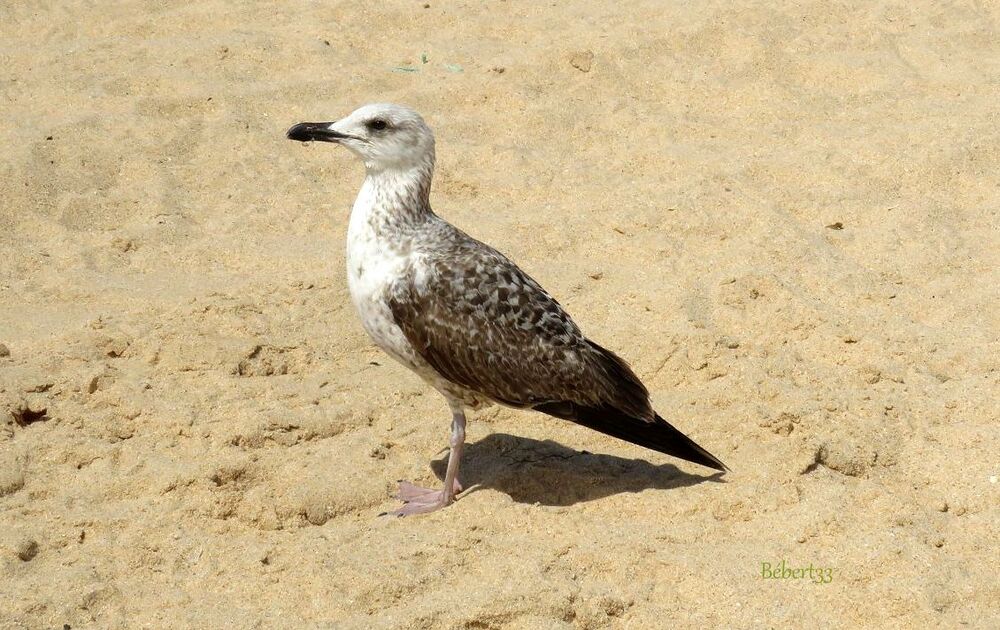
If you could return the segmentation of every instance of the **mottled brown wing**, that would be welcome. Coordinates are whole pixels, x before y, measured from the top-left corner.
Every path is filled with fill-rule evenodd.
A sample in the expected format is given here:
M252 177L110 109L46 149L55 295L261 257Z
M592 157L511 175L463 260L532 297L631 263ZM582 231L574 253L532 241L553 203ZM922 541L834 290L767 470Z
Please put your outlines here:
M611 353L588 341L554 298L504 256L475 241L476 247L456 248L456 252L427 256L395 284L389 302L395 320L417 352L446 379L510 406L525 407L569 405L590 406L611 405L639 418L653 420L647 392L625 363Z

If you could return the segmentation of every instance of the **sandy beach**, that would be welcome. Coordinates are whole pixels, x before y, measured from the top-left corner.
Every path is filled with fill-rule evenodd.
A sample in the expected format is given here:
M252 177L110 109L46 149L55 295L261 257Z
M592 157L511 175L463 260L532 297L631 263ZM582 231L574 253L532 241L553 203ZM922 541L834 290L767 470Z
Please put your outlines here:
M66 2L6 2L0 9L0 568L0 628L447 628L464 629L1000 627L1000 482L1000 8L987 2L663 2L609 3L281 2ZM344 268L345 230L364 167L338 146L288 142L284 130L303 120L335 120L367 102L399 102L419 110L437 135L437 167L431 199L435 212L511 257L560 301L587 335L627 359L648 387L658 412L733 468L724 476L544 415L495 407L471 414L459 502L427 516L387 519L398 478L434 485L443 474L450 416L443 398L369 342L350 303Z

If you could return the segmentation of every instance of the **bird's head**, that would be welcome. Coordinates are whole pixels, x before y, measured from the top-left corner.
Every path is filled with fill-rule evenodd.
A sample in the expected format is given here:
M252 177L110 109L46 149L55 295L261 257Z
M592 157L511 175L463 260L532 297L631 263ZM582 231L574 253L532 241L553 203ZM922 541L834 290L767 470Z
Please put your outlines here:
M363 160L369 172L396 170L405 171L415 168L432 167L434 160L434 135L420 115L408 107L391 104L369 104L361 107L339 121L315 123L307 122L296 124L287 131L287 138L303 142L314 141L331 142L343 145Z

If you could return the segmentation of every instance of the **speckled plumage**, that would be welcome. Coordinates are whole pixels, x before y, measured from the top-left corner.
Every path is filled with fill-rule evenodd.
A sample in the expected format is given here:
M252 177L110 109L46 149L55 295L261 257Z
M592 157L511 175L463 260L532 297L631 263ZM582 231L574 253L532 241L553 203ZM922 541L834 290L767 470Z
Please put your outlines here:
M654 418L645 388L620 360L587 339L558 302L530 277L502 254L438 219L430 219L428 229L434 235L421 243L418 253L386 292L393 318L417 354L449 383L458 385L474 399L485 399L518 408L568 402L588 406L612 404L650 422Z
M347 240L347 268L350 293L365 329L379 347L422 377L446 397L453 412L453 451L443 493L422 490L411 485L401 488L400 496L409 502L398 514L428 511L451 501L464 430L464 407L475 408L494 402L514 407L536 409L654 449L724 471L724 465L662 419L652 410L647 390L623 360L586 338L557 301L507 257L444 221L430 210L429 196L434 164L434 136L414 111L394 105L368 105L335 123L303 123L289 130L290 139L337 141L365 160L367 176L352 209Z

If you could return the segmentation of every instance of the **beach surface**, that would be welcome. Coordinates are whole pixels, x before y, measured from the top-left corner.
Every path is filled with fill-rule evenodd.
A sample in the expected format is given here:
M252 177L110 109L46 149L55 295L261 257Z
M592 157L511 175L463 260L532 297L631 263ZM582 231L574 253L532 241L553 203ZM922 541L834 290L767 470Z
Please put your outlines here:
M1000 8L988 2L876 2L489 3L159 2L4 2L0 17L0 628L576 628L1000 627L997 561L1000 527ZM398 478L434 486L443 472L450 418L444 399L371 344L349 303L344 266L345 229L364 168L341 147L288 142L284 130L299 121L334 120L367 102L400 102L419 110L437 134L438 165L431 199L435 212L511 257L560 301L588 336L626 358L646 384L659 413L733 468L726 476L546 416L496 407L470 414L461 499L446 510L415 518L387 518Z

